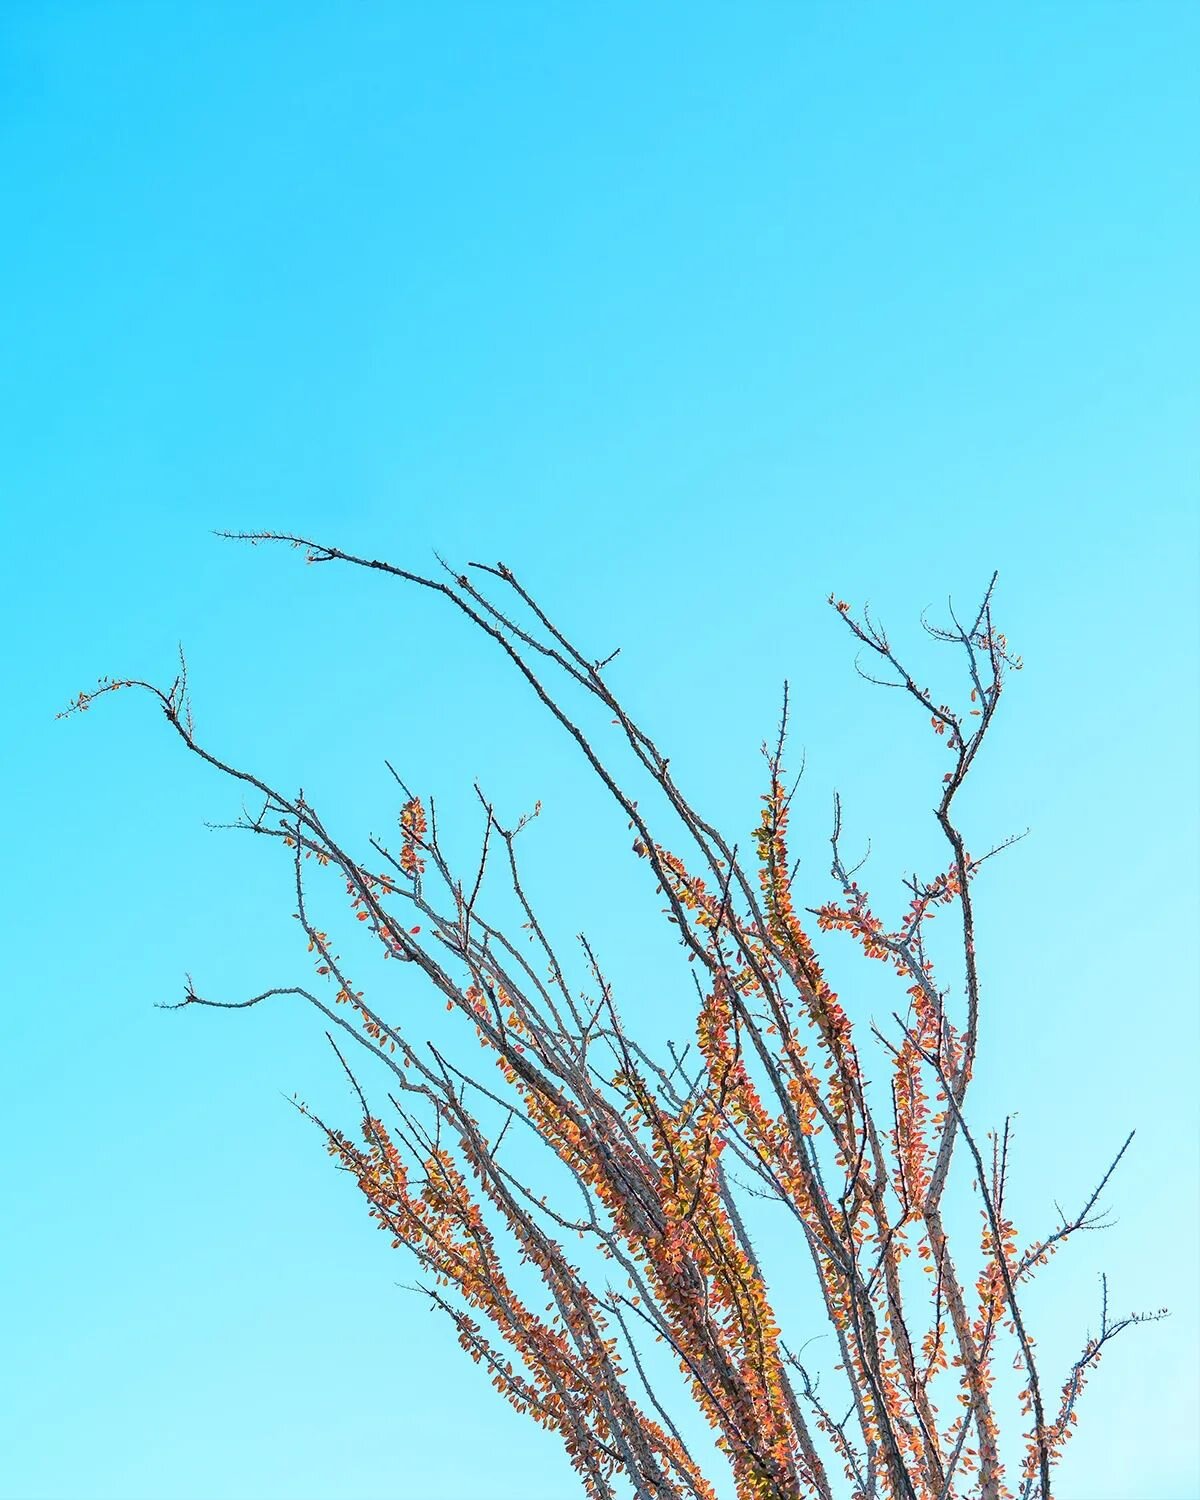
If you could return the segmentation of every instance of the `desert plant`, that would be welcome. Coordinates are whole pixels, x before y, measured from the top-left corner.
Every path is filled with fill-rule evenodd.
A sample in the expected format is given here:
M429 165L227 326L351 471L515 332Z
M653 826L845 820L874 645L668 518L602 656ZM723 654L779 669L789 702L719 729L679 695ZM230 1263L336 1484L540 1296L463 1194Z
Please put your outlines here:
M667 758L609 688L605 662L582 654L503 564L431 577L297 537L258 532L241 539L301 547L311 563L350 563L435 592L458 609L507 656L616 801L696 981L695 1033L687 1047L655 1058L629 1027L587 937L579 939L589 981L581 989L523 884L515 842L527 818L508 826L483 796L485 830L478 864L464 875L447 860L430 805L400 781L398 832L363 861L330 835L315 806L218 757L196 737L184 669L167 690L133 679L105 680L67 712L124 687L152 694L187 749L262 799L240 825L289 851L296 909L319 980L230 1002L202 997L189 982L182 1005L237 1009L299 995L324 1016L362 1113L356 1139L297 1104L322 1130L334 1160L355 1178L378 1225L429 1274L422 1292L451 1319L460 1344L518 1410L560 1436L589 1496L716 1497L670 1408L690 1401L711 1428L740 1500L889 1496L901 1500L1050 1500L1052 1470L1074 1426L1080 1390L1111 1338L1148 1314L1111 1318L1105 1288L1100 1326L1065 1375L1046 1385L1022 1307L1024 1287L1072 1235L1099 1222L1098 1199L1130 1142L1127 1138L1080 1209L1022 1246L1008 1211L1009 1124L981 1139L967 1120L967 1094L977 1063L981 998L973 883L988 856L969 853L955 806L995 718L1013 656L992 618L994 578L975 614L929 632L962 655L965 704L941 704L912 677L872 614L829 600L878 680L903 691L949 753L935 811L947 854L937 874L909 878L900 918L885 922L845 861L835 806L830 899L805 909L787 844L791 790L785 781L786 692L749 859L700 813L673 778ZM415 966L471 1030L498 1073L485 1082L367 999L309 906L312 863L338 872L351 912L391 959ZM782 1207L839 1361L820 1381L780 1332L764 1266L747 1227L747 1200L757 1196ZM839 931L898 977L898 1003L886 1024L872 1025L831 989L815 937ZM674 825L667 840L564 703L568 691L599 701ZM574 1198L549 1201L502 1161L500 1145L513 1123L549 1151L574 1182ZM962 951L960 984L940 980L926 943L929 922L952 910ZM979 1195L981 1241L953 1244L943 1200L951 1189ZM349 1038L391 1070L386 1112L349 1065ZM489 915L488 891L497 871L520 918L515 929ZM577 1236L602 1258L585 1271L563 1247ZM684 1382L668 1392L656 1343L665 1345ZM531 1267L550 1298L543 1313L529 1302ZM1021 1374L1010 1392L994 1375L1007 1357ZM863 1042L886 1071L868 1081Z

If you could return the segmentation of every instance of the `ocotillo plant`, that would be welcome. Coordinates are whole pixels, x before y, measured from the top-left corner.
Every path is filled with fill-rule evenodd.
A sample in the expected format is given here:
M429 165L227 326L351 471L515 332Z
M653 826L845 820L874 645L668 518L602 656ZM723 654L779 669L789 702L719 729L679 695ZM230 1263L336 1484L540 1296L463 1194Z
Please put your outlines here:
M323 1130L329 1152L356 1180L379 1227L430 1276L422 1290L451 1320L459 1342L514 1408L559 1435L588 1496L712 1500L730 1481L739 1499L1050 1500L1053 1468L1075 1424L1080 1392L1110 1339L1146 1314L1102 1319L1068 1371L1047 1381L1022 1309L1025 1286L1072 1235L1099 1222L1097 1201L1129 1143L1127 1139L1080 1210L1022 1246L1008 1211L1009 1124L981 1139L967 1121L967 1095L976 1068L982 995L975 936L974 881L987 856L969 853L955 805L992 726L1014 658L992 619L994 577L976 614L929 631L962 657L964 704L939 703L909 672L872 615L830 598L876 678L903 691L949 752L935 813L947 852L937 874L907 880L902 915L885 923L844 861L835 809L830 899L804 907L787 841L791 795L784 776L787 694L748 861L688 799L655 742L610 689L604 662L582 654L503 564L430 577L293 536L257 533L239 539L302 547L310 562L363 566L443 596L504 652L619 806L697 983L694 1034L685 1050L656 1058L630 1029L587 937L580 939L590 984L579 989L523 883L514 841L527 819L508 827L483 797L486 827L478 864L464 875L451 868L429 806L400 780L398 832L361 860L330 835L315 806L222 759L196 737L184 668L167 690L133 679L104 680L66 712L123 687L150 693L188 749L262 799L241 825L288 851L296 910L318 978L315 987L279 987L243 1000L210 1000L188 985L181 1005L239 1009L299 995L323 1014L362 1113L356 1139L297 1104ZM366 998L310 909L306 861L338 871L351 913L389 957L417 966L496 1068L486 1083ZM786 1213L797 1263L810 1267L813 1311L837 1343L834 1389L818 1380L782 1336L764 1266L747 1227L747 1196L770 1199ZM886 1024L872 1025L830 987L816 938L837 931L898 977L897 1004ZM572 691L602 704L674 824L665 839L565 704ZM549 1202L501 1162L500 1141L516 1120L574 1179L575 1201ZM955 912L963 965L954 985L939 979L925 939L932 917ZM690 1449L670 1407L682 1399L701 1413L729 1470L720 1481ZM949 1191L973 1191L982 1210L982 1241L952 1246L943 1204ZM391 1070L385 1101L373 1101L346 1057L350 1037ZM487 889L496 867L523 920L508 931L488 917ZM563 1246L574 1235L599 1251L600 1275L576 1265ZM683 1381L666 1391L652 1344L664 1344ZM535 1271L550 1299L542 1313L521 1287ZM1011 1391L993 1375L1006 1358L1021 1374ZM504 1114L499 1132L484 1129L483 1104Z

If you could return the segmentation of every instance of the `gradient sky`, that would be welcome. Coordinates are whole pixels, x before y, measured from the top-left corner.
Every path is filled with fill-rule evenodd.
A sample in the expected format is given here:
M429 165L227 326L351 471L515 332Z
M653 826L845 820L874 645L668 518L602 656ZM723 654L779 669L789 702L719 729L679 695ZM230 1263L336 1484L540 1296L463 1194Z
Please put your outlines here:
M619 951L623 920L647 901L623 829L499 657L432 602L365 578L215 541L211 528L280 526L416 565L503 557L596 656L623 647L615 681L673 754L678 777L735 837L757 819L760 760L786 675L808 768L794 818L814 902L824 897L830 794L839 788L881 901L933 846L928 813L943 764L919 715L861 681L825 594L867 600L922 661L920 610L974 599L998 567L997 616L1025 659L964 812L972 849L1030 827L978 887L987 1010L975 1118L985 1128L1017 1110L1016 1221L1030 1237L1087 1192L1129 1128L1139 1135L1108 1200L1118 1222L1063 1252L1034 1308L1055 1385L1094 1320L1101 1268L1117 1310L1170 1306L1171 1320L1125 1334L1089 1385L1059 1500L1195 1500L1197 1473L1197 301L1200 8L1182 3L1029 6L34 4L0 7L0 117L4 167L3 612L8 658L4 1203L0 1493L8 1500L564 1500L578 1492L555 1440L510 1412L437 1321L395 1283L412 1279L284 1098L295 1090L348 1123L353 1113L315 1018L298 1011L163 1014L188 970L215 997L303 979L284 867L256 844L203 827L238 813L232 790L183 754L149 704L121 696L62 724L52 714L102 673L171 679L177 641L187 647L199 728L214 748L311 797L351 840L393 824L386 755L472 839L474 776L511 811L545 801L530 858L559 932L586 926L618 950L627 1012L652 1022L688 982L674 963ZM434 1024L429 996L407 989L393 1002L414 1034Z

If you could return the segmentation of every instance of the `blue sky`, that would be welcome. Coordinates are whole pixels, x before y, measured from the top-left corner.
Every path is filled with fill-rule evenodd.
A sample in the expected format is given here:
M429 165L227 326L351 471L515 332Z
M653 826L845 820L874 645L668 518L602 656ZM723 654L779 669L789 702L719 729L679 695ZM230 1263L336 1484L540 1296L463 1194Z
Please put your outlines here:
M147 704L120 697L66 724L52 714L102 673L171 679L177 641L188 650L198 722L212 745L313 798L350 838L391 824L386 755L472 830L472 777L514 809L544 799L536 849L550 918L619 942L630 886L623 831L495 654L432 604L369 580L214 541L212 527L280 526L402 561L505 559L598 656L621 644L620 682L700 801L737 836L756 820L760 743L788 676L807 769L795 825L820 900L831 792L839 788L881 897L932 846L927 810L940 765L919 718L859 681L825 594L865 600L919 652L919 610L973 597L999 568L998 616L1025 660L968 807L977 844L1031 827L980 888L988 1012L976 1106L985 1125L1018 1110L1018 1224L1031 1235L1087 1189L1130 1127L1139 1135L1110 1197L1119 1222L1061 1257L1037 1306L1046 1358L1068 1361L1093 1316L1100 1268L1119 1309L1170 1305L1172 1320L1125 1336L1093 1380L1060 1482L1061 1500L1186 1500L1197 1493L1197 606L1196 7L1179 4L1006 7L8 4L0 15L0 120L5 168L3 461L8 709L6 1154L0 1493L8 1500L565 1500L574 1483L553 1441L515 1417L399 1282L410 1279L282 1096L296 1091L351 1120L318 1025L302 1013L164 1015L185 973L228 997L302 977L284 871L261 850L202 826L237 814L231 791L181 754ZM681 978L668 962L628 976L627 1009L651 1011ZM419 993L397 996L412 1029L434 1024Z

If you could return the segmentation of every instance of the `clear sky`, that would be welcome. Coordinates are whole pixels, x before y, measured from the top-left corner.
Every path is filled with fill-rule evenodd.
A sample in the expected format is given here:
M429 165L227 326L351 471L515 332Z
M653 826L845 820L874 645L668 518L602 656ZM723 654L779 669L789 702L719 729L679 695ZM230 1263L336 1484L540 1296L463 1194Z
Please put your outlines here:
M1017 1223L1030 1237L1086 1191L1130 1127L1139 1135L1109 1198L1119 1222L1063 1253L1036 1308L1051 1374L1064 1369L1094 1318L1102 1267L1117 1310L1171 1306L1172 1320L1124 1336L1091 1382L1061 1479L1060 1500L1195 1500L1197 1473L1197 190L1199 7L1182 3L1014 6L9 3L0 8L2 379L7 812L0 1492L7 1500L565 1500L577 1491L556 1442L513 1414L401 1282L411 1279L284 1098L295 1090L350 1124L353 1114L315 1020L299 1011L163 1014L188 971L214 996L303 979L284 870L260 848L202 825L237 815L236 797L182 753L148 703L119 697L65 724L52 714L102 673L171 679L178 640L188 648L199 725L214 747L313 798L351 839L392 824L386 755L471 830L475 775L512 809L545 800L538 836L548 915L567 937L584 924L619 948L621 914L649 898L630 878L624 832L496 655L427 599L212 539L211 527L289 527L402 561L505 559L598 656L621 644L620 685L673 752L680 777L735 837L757 819L759 756L787 675L808 767L795 818L814 901L823 898L830 794L839 787L881 899L931 845L927 811L941 766L919 717L859 681L826 593L871 600L899 640L916 641L921 608L974 597L999 568L998 616L1025 659L966 811L973 846L1031 827L979 885L988 1014L976 1107L984 1127L1018 1110ZM688 977L666 962L627 979L626 1009L647 1015ZM394 1003L418 1035L437 1006L407 990Z

